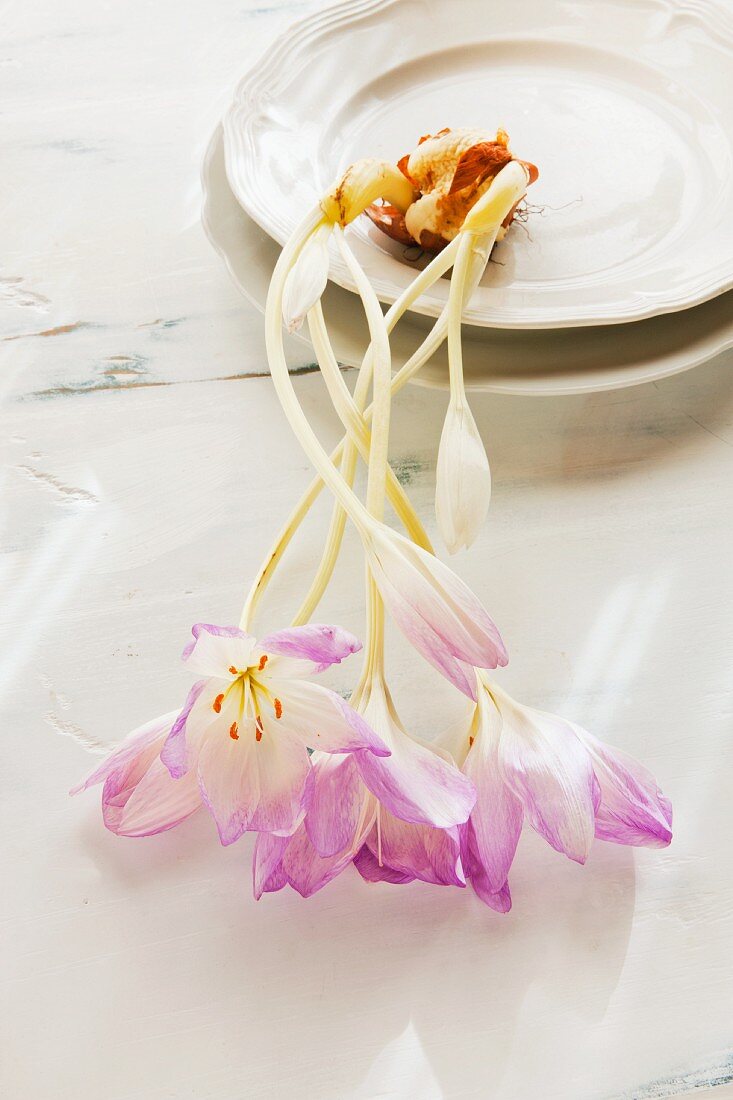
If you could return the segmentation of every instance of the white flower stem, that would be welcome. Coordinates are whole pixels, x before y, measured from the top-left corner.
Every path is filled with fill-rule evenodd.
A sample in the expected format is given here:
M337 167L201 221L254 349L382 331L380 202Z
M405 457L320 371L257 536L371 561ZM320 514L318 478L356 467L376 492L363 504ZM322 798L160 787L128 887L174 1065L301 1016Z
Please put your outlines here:
M311 483L281 529L257 574L246 598L240 624L243 630L249 628L260 600L293 536L324 487L324 481L318 475ZM334 505L329 535L318 571L311 587L296 616L295 624L309 621L330 579L339 551L345 525L345 514L338 499ZM389 332L423 292L444 275L453 262L459 242L456 240L433 259L394 303L385 316ZM447 309L444 308L430 333L391 381L392 394L399 392L418 372L445 340L447 329ZM356 408L364 407L371 379L372 357L368 348L354 393ZM333 464L342 460L342 475L349 485L353 484L356 462L356 449L349 463L345 462L349 441L345 437L330 455ZM370 406L364 412L365 422L370 421L372 410Z
M366 275L354 256L341 230L337 229L337 242L362 300L369 328L372 366L373 408L371 436L369 445L366 506L370 514L379 521L383 521L388 469L389 434L391 415L391 353L388 330L379 300ZM368 570L367 590L368 610L368 669L374 674L382 674L384 666L384 605L372 575Z
M279 532L261 566L247 595L240 622L242 629L249 628L259 603L290 542L324 487L323 477L315 476ZM330 526L321 561L310 588L293 621L295 625L309 621L329 582L338 557L345 527L346 513L338 497L334 504ZM461 240L457 237L421 271L385 314L384 319L389 333L420 296L453 265ZM444 342L448 327L447 305L422 343L391 380L391 392L393 397L413 378ZM330 455L330 463L341 463L341 478L349 488L353 483L358 451L346 436ZM353 395L353 403L358 411L365 406L372 374L373 358L371 345L367 350ZM478 255L480 242L487 239L477 237L475 254L467 282L466 299L473 292L481 277L490 249L482 257ZM322 220L322 212L315 210L303 223L301 249L307 238L307 231L303 233L303 226L311 225L314 230ZM291 242L291 265L297 257L299 250L294 236ZM370 405L363 413L365 426L371 420L373 409Z
M478 236L469 232L460 232L455 240L459 242L457 255L450 286L447 310L447 327L450 398L458 407L465 402L465 389L461 335L463 311L467 302L473 293L485 269L499 229L499 225L489 234Z
M366 505L370 514L379 520L383 520L388 461L389 433L391 414L391 351L388 332L379 300L372 286L349 246L340 227L336 227L336 238L343 258L355 283L364 308L369 328L373 385L373 405L366 500Z
M320 302L309 311L308 319L310 335L324 379L335 409L348 433L351 441L365 461L369 460L371 436L362 412L345 384L329 338ZM432 546L423 526L392 469L388 465L386 487L389 500L411 539L432 553ZM363 366L359 376L363 378L367 367Z
M459 250L454 268L449 292L447 326L450 400L459 406L465 399L461 331L465 283L471 255L472 238L470 233L462 233Z
M283 250L275 267L267 298L265 317L265 340L273 383L283 409L300 444L320 476L360 531L367 532L371 525L371 516L354 492L345 482L318 439L302 409L287 367L283 343L282 318L282 300L284 283L288 273L308 237L319 224L324 216L320 207L316 207L303 221Z

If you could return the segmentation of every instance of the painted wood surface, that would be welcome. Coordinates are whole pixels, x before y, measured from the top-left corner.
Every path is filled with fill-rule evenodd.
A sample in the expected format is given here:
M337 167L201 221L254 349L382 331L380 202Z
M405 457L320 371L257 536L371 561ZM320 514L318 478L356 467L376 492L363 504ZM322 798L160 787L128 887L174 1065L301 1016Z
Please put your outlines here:
M149 717L177 706L189 680L177 657L194 620L231 621L276 527L311 475L266 378L261 317L235 291L199 228L199 160L236 79L278 28L305 7L234 2L95 5L79 1L12 8L0 62L6 125L0 289L3 478L1 703L3 713L0 1094L26 1100L160 1100L448 1098L595 1100L733 1094L733 996L730 961L733 892L732 721L733 378L730 358L653 386L584 398L527 399L479 395L473 409L490 450L495 486L489 525L478 545L456 564L498 619L513 656L502 680L520 699L562 712L647 762L676 806L676 837L670 850L635 853L599 843L583 870L525 834L513 876L514 911L502 919L468 893L423 886L370 888L350 872L308 903L285 891L256 904L250 895L250 839L221 850L209 819L198 816L173 833L144 841L118 839L102 829L96 792L72 801L65 792L91 766L94 752ZM396 407L392 449L396 471L432 527L432 492L444 394L410 388ZM391 635L390 674L405 721L427 737L452 720L455 695ZM285 622L316 564L327 511L325 499L293 548L261 616L268 628ZM358 547L351 535L322 615L359 631L363 616ZM295 386L324 441L339 436L318 376L301 375ZM346 665L331 682L349 688ZM308 361L293 344L293 366Z

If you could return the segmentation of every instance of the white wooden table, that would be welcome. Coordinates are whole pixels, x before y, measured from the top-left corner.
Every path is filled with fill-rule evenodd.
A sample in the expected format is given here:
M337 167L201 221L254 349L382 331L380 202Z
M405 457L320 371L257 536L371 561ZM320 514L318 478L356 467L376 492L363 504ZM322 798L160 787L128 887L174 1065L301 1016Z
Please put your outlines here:
M255 904L250 891L250 838L222 851L205 816L148 841L121 840L102 830L97 791L72 801L65 792L94 762L87 750L178 704L190 680L177 657L194 620L233 621L244 589L282 516L311 476L267 379L260 315L236 293L199 227L199 160L236 79L278 27L307 6L240 0L14 5L0 57L5 130L1 269L3 502L1 882L3 923L0 1094L10 1100L139 1100L539 1098L570 1100L733 1094L732 884L733 384L730 358L653 386L583 398L478 397L473 405L491 452L495 488L489 525L481 541L458 565L500 622L513 657L503 681L521 699L561 711L647 762L675 803L676 838L668 851L631 851L599 843L584 870L563 859L526 834L512 879L515 910L503 919L483 908L469 891L368 886L350 872L307 903L288 890ZM429 521L443 394L410 388L397 403L393 451L397 469ZM425 666L393 644L390 671L405 719L427 735L451 719L456 699ZM325 507L297 543L264 611L267 625L283 624L317 560ZM359 630L363 609L352 563L343 563L322 614ZM339 434L317 375L302 375L297 389L326 441Z

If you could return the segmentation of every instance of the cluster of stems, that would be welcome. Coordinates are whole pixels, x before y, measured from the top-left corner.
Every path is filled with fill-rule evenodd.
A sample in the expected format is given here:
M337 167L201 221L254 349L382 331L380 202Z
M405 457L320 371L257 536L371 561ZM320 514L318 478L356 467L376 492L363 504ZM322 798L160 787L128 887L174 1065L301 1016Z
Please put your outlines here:
M331 224L336 242L365 310L370 340L359 369L353 395L345 384L332 345L319 299L307 311L309 333L329 396L347 434L329 456L316 436L302 408L288 370L283 343L283 297L287 279L308 241L328 226L338 205L342 220L352 220L383 189L383 197L391 197L379 172L375 170L357 205L352 202L345 215L343 201L337 204L328 196L304 218L281 253L272 276L266 307L266 343L271 373L278 397L293 429L317 473L288 518L265 557L246 598L240 622L242 629L250 630L256 609L290 542L325 485L332 493L334 502L328 533L314 578L291 623L298 626L310 620L329 583L339 555L347 518L351 520L363 538L368 538L370 521L382 521L387 498L410 540L432 554L432 545L416 512L388 462L391 399L421 370L447 338L449 347L449 379L451 402L465 402L461 347L462 310L481 279L500 226L525 185L524 170L515 164L509 185L491 187L470 213L460 233L415 277L386 313L351 249L338 218ZM405 312L453 266L448 302L417 349L393 377L389 335ZM384 619L382 599L367 564L366 575L367 641L361 677L351 699L356 704L370 677L382 675ZM358 498L353 487L359 456L367 464L366 500ZM335 193L341 195L349 173Z

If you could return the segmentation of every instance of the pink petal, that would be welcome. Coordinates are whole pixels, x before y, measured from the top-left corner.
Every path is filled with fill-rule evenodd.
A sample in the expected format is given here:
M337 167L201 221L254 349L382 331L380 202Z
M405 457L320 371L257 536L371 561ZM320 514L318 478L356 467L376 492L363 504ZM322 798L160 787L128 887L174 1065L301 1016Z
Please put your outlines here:
M124 775L120 773L109 777L103 789L103 816L106 827L117 834L132 837L147 836L171 829L195 812L201 806L201 798L195 773L190 773L179 779L173 779L164 764L156 757L141 777L137 778L130 772Z
M499 750L502 721L500 713L489 694L485 691L482 696L478 723L474 742L467 755L463 770L476 786L477 796L467 827L474 859L489 892L498 894L505 885L521 834L523 819L522 803L503 780L499 764Z
M333 856L353 843L357 828L365 810L365 802L369 797L352 754L346 756L314 754L311 761L313 768L313 795L304 823L307 834L318 854L324 857Z
M414 876L405 874L383 864L380 866L377 859L367 845L365 844L356 855L353 862L359 873L366 882L378 882L382 881L394 884L404 884L414 881Z
M192 628L193 640L185 648L182 654L182 658L196 674L205 677L228 677L230 665L244 671L248 667L255 645L255 639L235 626L216 626L211 624L197 623Z
M457 828L441 829L402 822L381 808L378 815L379 829L375 824L366 840L367 846L378 863L389 867L393 872L438 885L466 886L460 855L460 836Z
M258 728L252 719L240 720L236 739L229 735L228 714L225 722L215 722L209 729L203 741L198 758L198 774L202 797L214 817L222 845L228 845L235 841L247 830L289 834L297 828L307 807L311 792L311 767L307 752L301 742L281 730L276 737L267 731L258 742L256 738Z
M511 908L511 894L507 880L497 891L489 880L475 844L475 834L470 821L464 826L460 827L461 843L461 856L466 876L477 896L489 907L498 912L508 912Z
M268 690L281 702L281 718L266 720L297 737L310 748L330 753L363 752L387 757L390 750L364 719L337 694L324 686L304 680L280 680L273 677L267 680Z
M328 858L320 856L311 842L304 826L301 826L290 839L284 852L282 865L288 881L292 887L305 898L310 897L325 886L344 870L353 861L354 851L350 846ZM357 839L359 846L363 841L363 835Z
M635 759L618 749L612 749L584 730L575 727L578 736L588 749L601 792L601 802L596 814L595 834L600 839L617 843L639 846L666 847L672 840L672 805L660 790L653 775Z
M275 654L311 662L315 667L314 671L319 672L361 650L362 644L356 637L341 627L318 624L310 624L286 629L273 633L260 640L259 645L265 653Z
M468 674L463 663L455 658L443 639L426 621L416 614L410 605L390 583L384 576L379 583L381 594L396 624L413 647L439 672L460 691L469 698L475 700L475 674Z
M150 762L158 756L163 739L170 729L176 717L177 712L173 711L149 722L132 732L90 773L88 777L73 788L69 794L74 795L94 785L105 781L112 774L135 766L139 758L143 761L138 767L138 774L142 775Z
M585 863L593 838L595 827L595 808L598 790L589 754L579 740L570 724L555 716L518 705L505 694L493 690L503 721L499 752L500 766L504 779L522 803L527 817L532 825L554 848L580 863Z
M264 892L274 892L283 888L287 883L287 878L282 867L282 857L289 838L266 833L260 833L255 844L253 856L253 890L255 898L259 900Z
M410 738L401 727L391 705L381 690L374 690L365 713L371 724L375 726L393 753L389 758L381 759L361 753L356 762L365 784L390 813L407 822L433 825L440 828L447 828L465 821L474 805L476 793L472 783L452 764L443 759L438 753Z
M180 778L188 771L192 763L192 755L187 737L187 727L191 713L210 681L200 680L193 685L189 692L183 708L176 717L161 752L161 758L173 778ZM214 719L214 713L204 709L203 701L197 708L197 716L201 717L198 724L202 732L206 725ZM215 693L211 692L213 699Z
M485 874L482 866L478 863L470 863L471 871L466 870L470 883L474 891L481 901L496 912L503 913L509 912L512 905L511 894L508 882L504 883L500 890L496 892L492 891L491 886Z

